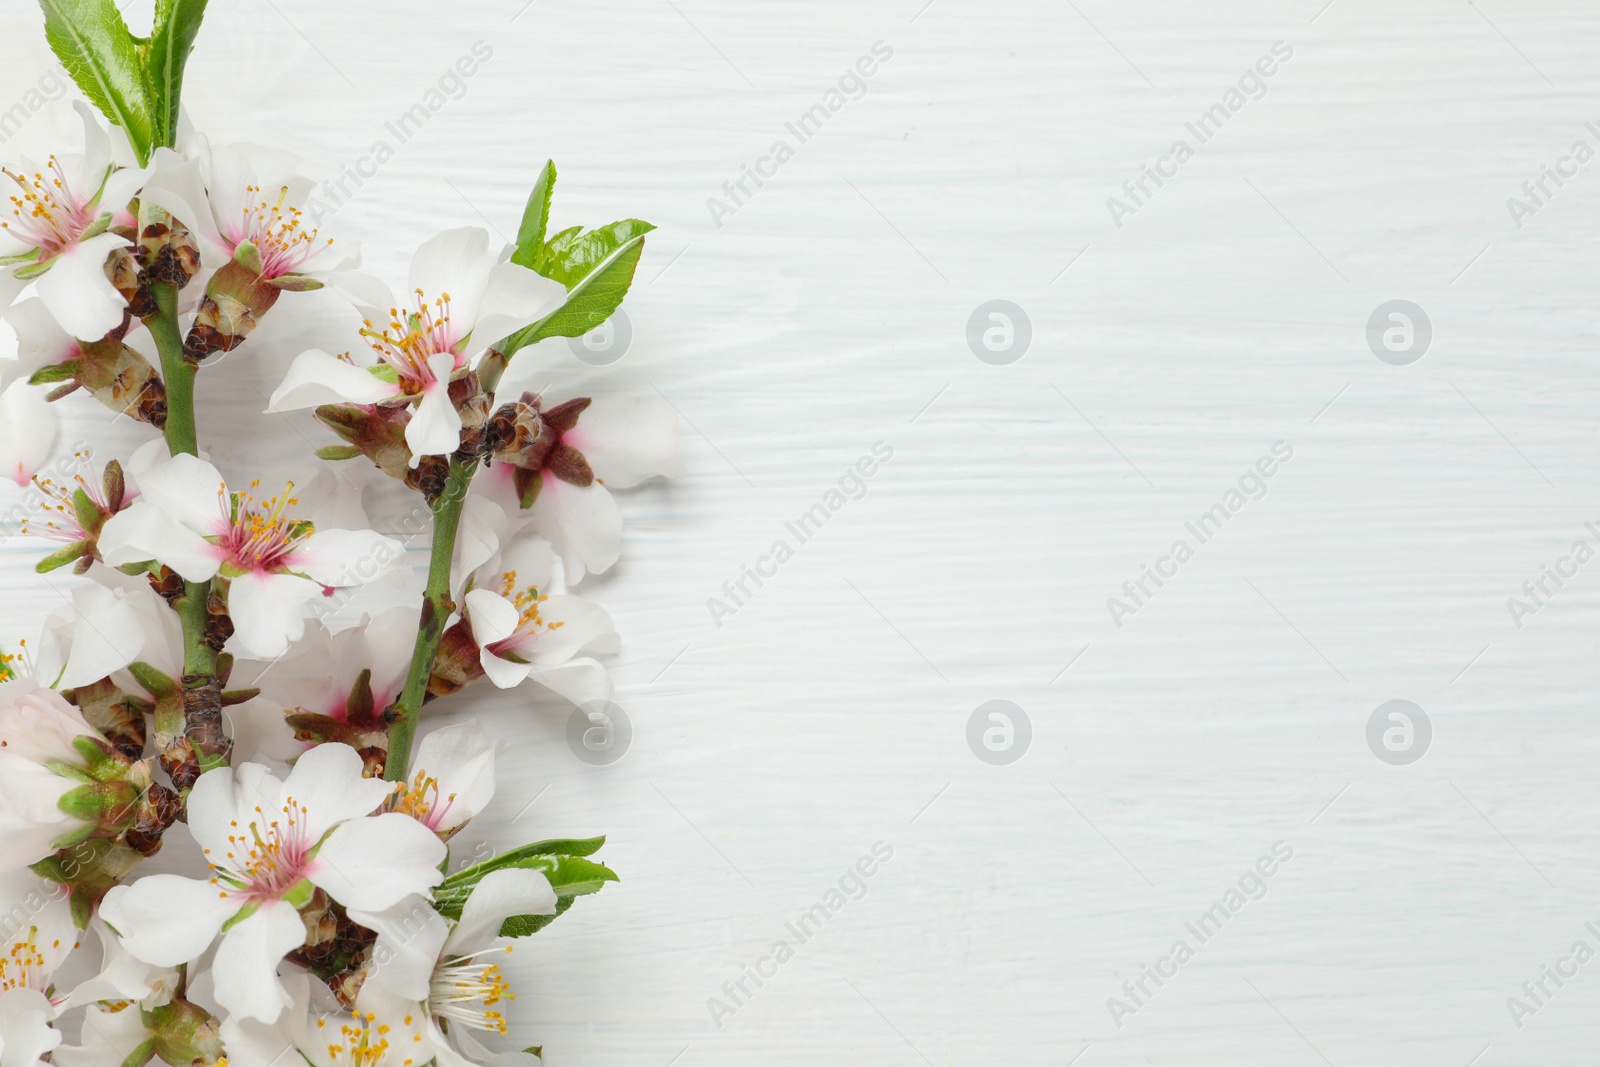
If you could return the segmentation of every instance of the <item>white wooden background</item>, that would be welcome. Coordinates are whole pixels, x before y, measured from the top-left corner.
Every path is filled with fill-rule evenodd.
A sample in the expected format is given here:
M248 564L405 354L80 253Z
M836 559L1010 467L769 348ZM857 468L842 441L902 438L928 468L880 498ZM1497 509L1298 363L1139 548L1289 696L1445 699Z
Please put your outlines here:
M1502 1065L1579 1062L1600 1029L1600 964L1589 964L1518 1029L1505 1003L1600 920L1596 616L1600 564L1591 564L1519 630L1505 602L1598 519L1595 224L1600 168L1587 166L1518 229L1505 202L1600 120L1600 14L1577 0L1307 0L1216 5L1098 0L734 2L730 0L487 0L449 4L216 0L188 81L190 112L211 133L293 147L318 177L335 177L481 39L495 56L338 214L332 225L392 275L431 230L486 221L508 233L545 157L562 166L554 221L563 226L635 215L659 223L628 307L635 339L623 361L596 372L556 342L529 354L528 380L666 396L680 411L689 476L630 495L624 564L591 587L626 634L615 677L638 736L620 764L590 768L567 751L562 707L479 692L458 704L513 743L498 807L473 832L495 841L605 832L623 883L577 907L519 958L516 1043L545 1043L550 1063L588 1067L814 1064ZM202 384L207 444L229 471L303 472L315 427L255 414L279 367L233 361ZM1280 439L1295 457L1137 616L1115 628L1104 603ZM1280 39L1294 56L1150 204L1115 228L1104 203ZM879 440L894 459L734 617L714 627L705 604ZM1136 1015L1115 1026L1106 1004L1278 840L1294 859ZM894 58L720 229L705 204L880 39ZM706 1006L879 840L893 859L720 1030ZM964 740L970 712L992 698L1014 701L1032 718L1032 749L1010 767L980 763ZM969 314L988 299L1013 300L1032 318L1033 347L1010 367L979 362L964 339ZM1425 307L1436 335L1420 363L1391 367L1366 348L1372 309L1399 297ZM0 104L19 99L47 62L32 4L10 0L0 18ZM1367 716L1395 697L1425 708L1435 737L1420 763L1390 767L1367 749ZM27 634L60 598L29 573L34 547L9 542L2 562L7 634ZM129 449L142 435L75 402L72 432Z

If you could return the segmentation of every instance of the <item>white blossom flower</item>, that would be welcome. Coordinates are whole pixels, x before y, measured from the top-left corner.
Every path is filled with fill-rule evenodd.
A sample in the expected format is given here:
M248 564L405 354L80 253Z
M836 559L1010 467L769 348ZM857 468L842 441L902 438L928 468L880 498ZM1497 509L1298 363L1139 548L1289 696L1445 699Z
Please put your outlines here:
M390 784L362 777L362 759L350 746L329 743L307 751L282 783L257 764L211 770L199 778L188 799L188 826L210 863L213 877L205 881L158 873L112 889L101 904L101 916L117 930L129 952L148 963L167 967L194 960L221 934L214 969L217 1002L234 1014L273 1022L289 1001L275 974L281 959L305 941L305 925L297 910L319 888L349 908L380 910L437 885L446 849L436 836L415 821L395 812L368 817L392 790Z
M357 920L380 934L373 953L377 964L368 982L397 996L424 1003L440 1067L466 1067L492 1058L470 1031L506 1034L505 1004L516 997L499 964L514 948L513 939L498 936L506 919L517 915L554 915L558 903L555 893L543 872L524 868L508 868L490 872L477 884L463 906L459 921L451 923L418 898L409 900L381 914L364 915Z
M238 247L247 240L259 251L263 281L274 281L292 275L322 280L334 273L352 268L358 258L353 252L335 259L332 240L321 239L316 228L307 228L302 206L310 199L315 186L311 179L298 175L293 155L252 144L213 145L201 135L194 135L183 153L159 147L152 158L152 171L140 195L183 222L202 245L202 262L219 265L232 259Z
M490 741L481 721L474 719L429 733L422 739L412 760L413 776L399 785L386 806L414 818L446 840L487 806L495 791L494 763L498 747Z
M605 668L590 656L618 652L621 640L607 611L580 597L549 592L553 579L553 551L548 541L526 536L513 542L497 558L479 569L464 597L466 616L478 647L482 671L498 688L512 688L531 678L577 705L611 695Z
M67 895L62 887L48 882L26 870L15 870L0 874L0 899L9 907L0 926L0 1044L0 1062L9 1067L34 1067L59 1046L63 1036L52 1026L60 1001L52 999L53 975L78 943Z
M313 1001L315 991L307 974L293 973L281 980L290 1006L271 1024L235 1015L223 1020L221 1034L230 1067L278 1067L297 1060L296 1053L313 1067L419 1067L434 1059L434 1047L424 1015L416 1003L395 997L374 982L363 985L350 1012L341 1009L321 1010Z
M393 569L403 558L403 545L371 530L317 529L314 523L290 514L298 503L289 492L260 501L253 482L249 491L231 491L211 463L181 453L138 474L142 498L107 522L98 541L105 562L114 566L158 561L190 581L205 581L219 575L228 580L228 607L235 629L233 640L243 654L264 658L276 657L303 633L306 605L334 589L362 585Z
M283 411L332 403L416 405L404 434L416 468L422 456L450 454L460 446L461 418L448 393L451 382L474 368L476 358L488 347L561 306L567 297L565 287L507 259L507 252L494 252L486 230L470 227L443 232L419 248L410 270L411 297L401 300L376 292L363 300L369 319L362 335L371 353L361 362L314 348L299 355L271 399L268 411Z
M52 157L44 166L23 166L23 173L1 172L16 185L11 220L0 222L0 308L8 307L31 280L40 298L65 331L86 340L97 340L122 323L127 304L104 272L105 263L112 250L132 243L108 229L117 213L124 213L147 176L145 168L113 168L110 138L84 103L77 103L85 128L85 151L81 156Z

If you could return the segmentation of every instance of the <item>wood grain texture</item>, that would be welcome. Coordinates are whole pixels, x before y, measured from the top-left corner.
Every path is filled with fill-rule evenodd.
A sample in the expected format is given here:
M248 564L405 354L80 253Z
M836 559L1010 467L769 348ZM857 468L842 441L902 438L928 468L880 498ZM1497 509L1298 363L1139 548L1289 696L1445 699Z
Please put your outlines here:
M1518 629L1505 602L1598 520L1593 224L1600 179L1588 164L1518 228L1505 202L1582 139L1598 148L1600 15L1580 2L1182 4L631 0L404 3L241 0L215 6L188 79L190 116L208 132L294 148L312 174L336 180L479 39L495 54L329 223L391 276L434 229L488 223L509 234L539 164L557 159L556 226L634 216L658 222L628 312L635 335L626 359L593 371L557 342L519 356L519 381L662 394L681 411L688 477L628 495L625 562L589 586L626 635L615 676L637 740L615 767L583 766L564 744L565 709L526 696L473 693L436 722L479 713L511 744L498 806L462 844L609 832L605 856L624 876L517 954L517 1044L544 1043L551 1064L592 1067L842 1063L962 1065L1575 1063L1596 1037L1600 963L1590 963L1517 1028L1505 1003L1600 921L1595 629L1600 564L1589 564ZM258 414L278 367L237 358L201 383L208 446L228 471L287 478L325 438L309 421ZM1105 606L1279 440L1294 457L1121 628ZM880 440L894 458L735 614L716 627L706 605ZM1280 840L1294 858L1119 1029L1106 1006ZM1106 205L1279 40L1294 56L1119 229ZM894 857L719 1030L706 1007L880 840ZM879 40L894 57L719 228L706 206ZM967 717L990 699L1014 700L1032 719L1032 747L1019 763L988 767L967 750ZM1420 763L1389 767L1366 747L1368 715L1394 697L1425 708L1435 735ZM1425 307L1435 333L1424 359L1391 367L1367 351L1367 317L1396 297ZM11 541L0 560L7 633L29 633L68 584L30 575L35 548ZM1034 341L1015 365L980 363L965 341L969 314L992 298L1025 308ZM47 62L34 11L16 3L0 15L0 103L20 98ZM72 434L104 433L100 413L75 405ZM378 487L367 505L396 522L404 501ZM102 438L124 451L142 438L124 422Z

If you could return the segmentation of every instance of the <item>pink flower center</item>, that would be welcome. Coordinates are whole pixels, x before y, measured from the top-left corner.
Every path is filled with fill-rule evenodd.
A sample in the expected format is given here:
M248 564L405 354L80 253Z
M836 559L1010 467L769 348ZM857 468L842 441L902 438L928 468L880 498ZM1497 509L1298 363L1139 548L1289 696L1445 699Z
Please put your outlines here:
M66 248L76 243L98 217L98 212L90 209L90 199L72 188L58 160L51 155L46 173L35 173L31 179L7 170L0 171L15 183L21 193L10 197L13 207L13 220L0 223L3 227L29 246L39 249L41 262L50 260Z
M547 622L543 619L541 607L549 598L547 594L541 594L535 586L518 591L515 587L517 579L516 571L502 573L501 595L518 609L519 621L515 632L503 640L491 643L488 647L490 651L498 655L509 653L516 654L535 644L542 634L556 630L565 625L565 621Z
M251 186L246 189L247 197L258 202L243 209L242 227L228 236L235 247L244 240L250 240L259 250L263 267L262 278L275 279L298 271L310 260L333 243L331 239L321 244L317 243L318 229L306 229L301 209L286 205L288 187L281 187L276 201L269 201L262 197L259 187Z
M223 896L240 896L251 902L278 899L302 880L313 842L308 840L306 821L307 809L290 796L279 811L268 818L257 805L254 816L242 830L236 820L229 825L237 832L229 833L226 857L219 861L208 848L204 853L215 875L210 881L222 888Z
M457 337L451 322L451 297L447 292L430 305L422 289L414 292L414 308L404 312L397 308L391 308L391 322L379 331L369 319L361 332L379 359L398 373L405 395L418 395L437 381L428 359L445 353L454 357L454 368L459 369L463 362L461 349L465 338Z
M288 517L284 511L300 502L290 495L294 483L288 483L284 494L259 501L253 495L260 482L252 481L250 491L227 495L225 487L219 489L219 497L225 501L225 527L218 544L229 562L246 572L268 572L283 569L287 558L298 545L314 532L313 523Z

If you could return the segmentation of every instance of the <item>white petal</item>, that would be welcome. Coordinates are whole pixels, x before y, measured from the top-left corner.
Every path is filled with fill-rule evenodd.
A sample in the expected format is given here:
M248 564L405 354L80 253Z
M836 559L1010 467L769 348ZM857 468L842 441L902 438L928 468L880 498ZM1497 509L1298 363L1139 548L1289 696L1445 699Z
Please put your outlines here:
M285 561L285 566L327 587L339 588L362 585L390 572L404 560L405 549L401 542L369 530L326 529L314 533L299 545Z
M56 364L77 356L79 349L78 342L64 331L38 298L30 298L17 304L6 313L5 319L12 327L18 337L18 377L27 377L41 367Z
M152 997L151 1003L166 1003L175 989L178 975L176 969L156 967L140 960L125 949L119 939L101 919L97 917L90 922L102 945L102 963L100 972L95 977L77 985L64 1003L69 1007L85 1005L97 1000L122 1000L141 1001Z
M374 811L394 788L393 783L362 777L363 762L356 750L342 743L324 743L302 754L282 786L284 803L291 797L306 809L306 837L314 842L335 826L347 821L361 819Z
M533 668L529 676L533 681L578 706L597 700L608 700L613 693L609 673L598 661L587 658L579 658L558 666Z
M222 239L207 196L199 160L187 158L165 147L157 149L152 158L152 173L143 186L142 197L184 222L192 234L210 247L202 249L202 260L220 262L231 256L231 252Z
M656 475L675 476L683 474L684 466L678 452L677 413L668 405L650 398L636 397L595 398L572 429L564 434L562 440L583 453L597 477L610 489L628 489Z
M485 647L480 649L480 663L488 679L497 687L503 689L514 688L526 680L533 668L529 664L517 662L501 657Z
M60 1067L120 1067L128 1056L149 1037L150 1032L145 1025L138 1004L123 1003L115 1009L97 1004L90 1005L84 1014L79 1046L57 1047L51 1058L51 1063ZM109 996L105 999L122 999Z
M368 912L355 909L348 909L349 917L358 924L377 932L379 936L372 956L374 967L371 978L396 995L420 1002L427 999L434 970L449 931L448 923L423 896L411 896L392 907L380 912Z
M567 290L564 285L517 264L507 262L496 265L490 275L487 288L473 325L471 351L480 351L544 317L564 304L567 298Z
M371 404L400 395L399 386L381 381L368 371L320 350L311 349L297 356L282 382L272 395L267 411L277 412L337 403Z
M50 1025L56 1012L43 994L29 987L20 987L0 994L0 1067L34 1067L42 1062L42 1057L59 1047L62 1035Z
M139 658L145 643L141 618L134 608L112 590L96 585L86 585L74 590L72 596L74 622L70 653L58 684L63 688L74 688L100 681Z
M471 494L465 501L457 537L455 571L456 575L469 575L491 559L499 549L501 540L509 524L503 509L483 495Z
M141 499L106 522L97 541L104 562L113 567L155 560L171 568L188 581L206 581L215 576L225 554L175 517Z
M620 510L609 492L598 483L585 487L574 486L555 477L548 472L543 472L541 489L530 511L535 529L551 541L563 560L568 584L577 584L587 573L602 573L616 562L620 551L622 519Z
M538 536L524 535L516 538L502 551L498 566L500 572L515 575L514 588L519 591L534 588L545 594L553 589L554 565L554 549L550 542Z
M546 876L540 871L521 868L509 868L491 872L479 882L463 907L460 920L446 944L446 952L459 955L485 947L494 941L505 919L516 915L554 914L557 904L556 895Z
M451 296L451 317L460 334L470 330L477 318L483 295L499 256L490 250L490 234L480 227L464 227L445 231L425 242L413 256L409 281L411 290L421 290L430 303L447 293Z
M222 936L212 969L217 1003L234 1015L271 1023L291 1004L291 998L277 978L277 969L286 954L303 944L306 934L304 922L291 904L274 900L263 903L257 911L234 926Z
M613 654L620 650L620 638L608 613L600 606L576 596L558 594L549 597L541 606L541 615L550 628L538 633L536 639L517 651L539 668L562 664L581 654Z
M50 261L50 269L35 282L38 295L64 330L75 337L87 340L97 340L122 323L127 304L111 282L103 269L111 249L128 246L129 242L113 233L105 233L68 247Z
M440 802L430 814L429 825L436 831L452 830L486 808L495 791L495 748L479 720L468 721L431 732L420 741L413 763L414 770L419 770L437 782Z
M417 467L423 455L448 455L460 448L461 418L449 396L448 379L454 365L454 357L447 354L437 354L427 360L436 380L426 386L405 430L405 438L412 453L411 467Z
M470 590L465 597L468 614L471 620L474 638L482 648L507 639L514 634L520 622L520 612L509 600L487 589Z
M306 875L343 905L367 911L380 911L391 907L410 894L424 895L443 879L438 867L446 857L446 848L436 835L410 817L396 812L343 823L327 837Z
M101 903L100 916L120 934L124 948L141 960L159 966L175 966L195 960L210 946L224 922L237 912L240 906L237 900L225 898L214 884L170 874L154 874L111 889Z
M283 653L291 642L303 634L306 604L323 595L323 588L315 582L290 574L253 572L231 580L229 590L229 613L235 628L230 643L248 656L263 659L271 659Z
M205 460L186 454L177 454L135 472L142 501L164 512L203 535L218 535L226 528L228 508L226 483L215 466Z
M30 385L18 379L0 392L0 476L12 480L19 486L27 486L34 475L51 459L58 433L59 420L55 408L44 399L51 387Z

